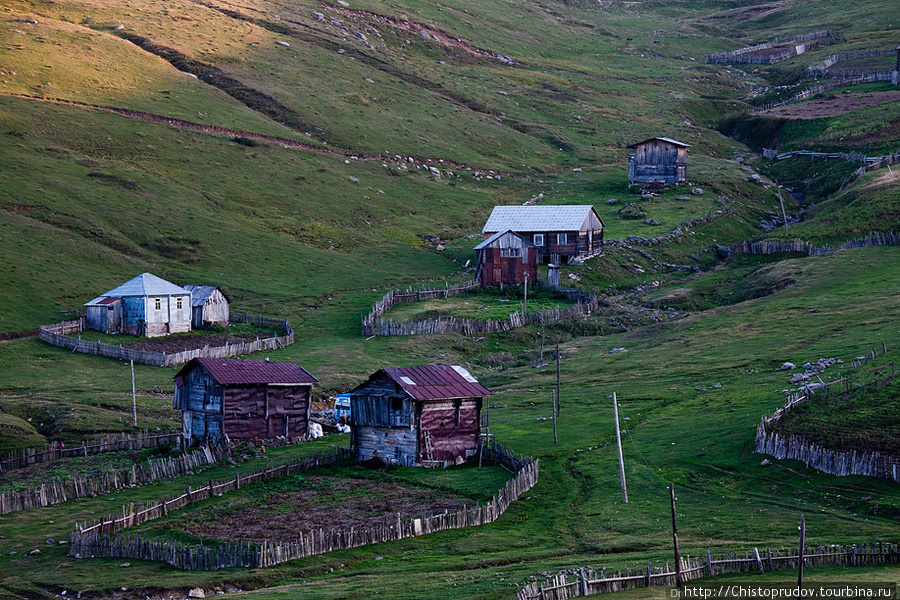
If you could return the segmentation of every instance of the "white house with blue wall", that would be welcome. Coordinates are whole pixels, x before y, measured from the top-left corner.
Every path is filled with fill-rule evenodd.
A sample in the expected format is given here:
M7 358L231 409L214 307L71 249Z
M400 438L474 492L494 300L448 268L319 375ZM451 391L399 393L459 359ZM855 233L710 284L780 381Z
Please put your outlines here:
M192 295L190 291L149 273L144 273L86 303L86 327L108 333L125 333L138 336L155 337L181 332L191 331L192 305Z

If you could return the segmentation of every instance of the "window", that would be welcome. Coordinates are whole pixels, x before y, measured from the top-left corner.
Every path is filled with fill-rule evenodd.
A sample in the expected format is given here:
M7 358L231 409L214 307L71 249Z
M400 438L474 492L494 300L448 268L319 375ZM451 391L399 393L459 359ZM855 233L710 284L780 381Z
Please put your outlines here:
M557 245L566 245L567 243L567 234L565 233L558 233L557 236Z
M514 257L521 257L521 250L518 248L501 248L500 253L501 257L507 258Z
M155 300L154 298L155 310L161 310L161 300L160 298L156 298Z
M544 234L534 234L534 237L533 242L535 246L543 246L544 244Z
M176 299L176 308L180 310L181 308L182 310L182 297L181 299L180 297Z

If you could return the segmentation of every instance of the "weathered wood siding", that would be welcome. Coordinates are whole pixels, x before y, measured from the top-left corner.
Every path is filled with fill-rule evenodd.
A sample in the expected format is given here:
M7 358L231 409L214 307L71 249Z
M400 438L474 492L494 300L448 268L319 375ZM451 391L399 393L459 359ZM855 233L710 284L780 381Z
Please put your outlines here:
M266 439L280 436L299 437L307 434L310 410L311 385L283 386L259 384L221 386L200 366L186 373L181 383L176 385L174 407L182 410L182 421L183 435L186 439L218 441L224 433L231 439Z
M417 464L419 453L417 430L416 402L394 382L388 376L370 380L364 388L360 388L351 393L351 425L353 429L353 445L358 462L377 457L384 461L410 466Z
M673 183L684 182L686 178L687 149L665 141L656 139L637 144L634 148L634 153L629 155L629 184L638 183Z
M122 324L122 302L119 300L109 304L92 306L88 306L86 312L86 327L95 330L110 334L120 332Z
M521 256L503 256L505 250L500 247L488 247L479 251L480 279L482 286L498 286L502 284L524 284L526 274L530 282L534 283L537 279L537 249L532 246L517 247Z
M182 410L182 433L184 438L197 441L208 440L216 442L222 438L222 409L224 393L223 388L214 381L204 369L196 368L186 373L180 385L176 385L174 401L174 407Z
M456 400L425 402L422 407L420 419L419 444L423 451L422 459L440 461L454 461L458 457L467 458L476 454L480 441L480 424L481 402L480 397ZM426 431L429 435L432 451L432 457L424 456L426 446L424 438Z
M192 326L196 328L202 327L205 325L216 324L227 325L230 319L229 304L226 298L219 289L216 289L202 305L193 307L192 313Z
M225 434L231 439L273 438L278 436L295 437L307 435L310 409L310 386L279 386L259 385L229 386L225 388L223 413Z

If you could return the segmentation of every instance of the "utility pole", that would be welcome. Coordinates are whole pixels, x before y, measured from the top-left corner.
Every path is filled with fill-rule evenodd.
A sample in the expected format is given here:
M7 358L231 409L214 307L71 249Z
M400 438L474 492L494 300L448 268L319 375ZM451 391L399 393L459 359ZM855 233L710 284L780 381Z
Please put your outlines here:
M552 415L553 429L554 445L558 444L557 431L557 398L553 395L553 391L551 389L552 407Z
M613 392L613 397L616 435L621 483L623 498L623 503L628 503L627 490L624 465L620 430L618 414L616 392Z
M558 415L560 408L560 358L559 345L557 342L556 347L556 414Z
M133 360L130 361L131 375L132 390L133 410L133 424L136 428L137 425L136 406L136 397L135 384L134 371Z
M676 523L675 497L674 484L670 484L671 511L672 515L672 528L674 552L675 558L676 580L676 587L680 589L682 587L681 568Z
M798 589L802 589L803 583L804 550L805 540L805 519L803 514L801 514L800 537L800 542L798 566Z
M528 273L524 273L524 294L523 313L523 317L527 311L528 289Z
M786 233L788 230L788 224L784 204L783 198L781 192L781 185L777 184L776 180L776 189L780 202L784 220L784 225Z

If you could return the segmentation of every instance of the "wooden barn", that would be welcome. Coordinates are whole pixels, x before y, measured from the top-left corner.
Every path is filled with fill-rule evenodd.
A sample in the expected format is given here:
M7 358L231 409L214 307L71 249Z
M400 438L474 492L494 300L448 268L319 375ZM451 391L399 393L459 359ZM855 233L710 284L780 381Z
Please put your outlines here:
M209 285L189 285L182 286L192 293L192 327L197 328L207 327L214 324L228 326L230 315L229 311L230 301L226 295L218 287Z
M514 232L532 243L536 250L538 262L555 264L568 263L577 258L581 259L600 253L603 247L604 223L591 205L561 205L527 206L495 206L482 231L486 241L498 233L509 231Z
M463 367L442 365L382 369L370 376L367 381L351 390L351 444L359 461L377 458L385 462L409 466L428 466L462 461L476 454L480 443L480 418L483 398L493 393L484 387Z
M628 162L628 182L629 186L636 184L672 184L685 182L687 173L687 150L691 145L670 138L662 137L656 137L628 146L629 151Z
M264 361L228 359L198 358L190 361L175 376L174 408L182 410L182 435L187 441L219 443L225 435L229 440L243 440L275 438L279 436L296 437L308 434L310 408L311 388L318 380L297 364L289 361Z
M154 337L191 330L191 292L149 273L144 273L98 297L85 304L87 327L108 333L125 333L138 336Z
M507 230L493 235L474 247L476 254L476 278L480 280L482 287L495 286L506 284L524 284L526 278L533 283L537 281L537 249L528 239L514 232Z

